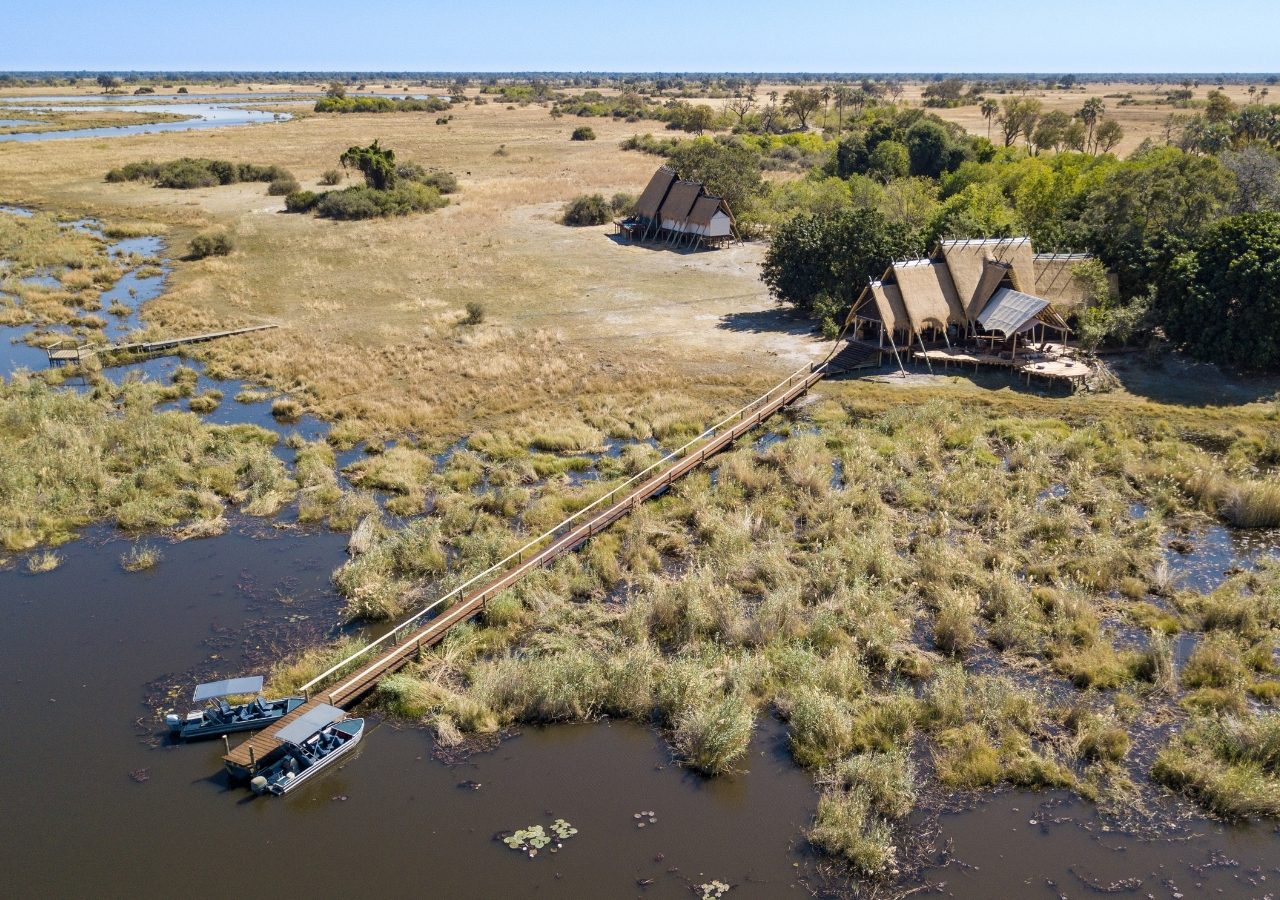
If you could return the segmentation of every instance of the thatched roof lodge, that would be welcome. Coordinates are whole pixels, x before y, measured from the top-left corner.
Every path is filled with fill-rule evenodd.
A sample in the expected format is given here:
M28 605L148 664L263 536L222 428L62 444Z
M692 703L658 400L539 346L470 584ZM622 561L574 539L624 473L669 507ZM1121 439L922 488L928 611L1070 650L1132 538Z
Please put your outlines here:
M642 193L631 216L615 224L615 232L629 239L638 240L656 239L668 244L714 246L737 238L736 223L727 201L706 191L705 185L698 182L679 179L672 168L663 165L655 173Z
M1074 276L1074 267L1091 258L1083 254L1035 254L1027 237L1016 238L942 241L928 257L891 263L882 276L862 289L844 323L851 342L861 345L861 353L851 353L867 363L878 362L887 349L900 363L903 353L912 353L928 362L933 358L1018 365L1019 346L1036 345L1045 349L1051 336L1064 343L1070 332L1066 318L1080 308L1086 300L1085 290ZM960 347L978 348L970 352Z

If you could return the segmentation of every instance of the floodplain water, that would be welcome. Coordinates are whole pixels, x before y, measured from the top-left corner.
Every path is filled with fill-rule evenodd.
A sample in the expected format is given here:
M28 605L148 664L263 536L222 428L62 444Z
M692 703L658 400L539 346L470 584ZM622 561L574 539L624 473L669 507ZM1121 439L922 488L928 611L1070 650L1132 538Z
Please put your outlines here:
M17 556L0 568L0 701L5 736L0 742L0 864L8 896L227 897L434 895L454 898L597 897L698 897L712 880L731 885L728 898L843 896L859 886L811 851L803 837L818 802L813 778L791 762L783 724L762 718L742 774L708 781L677 766L655 730L622 721L522 729L488 750L451 764L438 760L429 731L383 722L374 713L360 749L344 765L284 798L255 797L221 772L222 741L175 746L164 735L160 717L169 709L184 710L194 683L262 671L291 650L337 635L344 628L330 574L345 559L346 535L296 524L288 508L275 519L234 518L227 534L183 543L148 535L164 554L155 569L127 574L119 561L136 539L99 525L59 549L64 562L51 573L28 575ZM962 897L1089 897L1110 893L1157 898L1266 896L1280 871L1280 842L1273 824L1226 825L1203 818L1180 800L1165 798L1164 828L1129 833L1082 801L1058 792L1003 791L955 811L918 813L911 827L936 834L937 851L918 874L884 890ZM1231 567L1280 548L1276 535L1245 535L1212 526L1189 537L1192 550L1168 556L1178 575L1207 590ZM317 419L282 425L270 417L269 400L237 404L232 395L252 385L212 380L201 371L197 389L218 388L227 398L206 420L257 424L315 440L328 426ZM141 305L164 289L164 265L158 275L133 270L111 290L131 310L108 330L116 338L141 325ZM497 836L559 818L579 829L560 849L532 858L509 849ZM28 326L0 329L0 373L44 365L44 352L20 342ZM179 359L162 357L108 370L108 376L168 380ZM116 251L162 257L162 243L146 238L117 242Z

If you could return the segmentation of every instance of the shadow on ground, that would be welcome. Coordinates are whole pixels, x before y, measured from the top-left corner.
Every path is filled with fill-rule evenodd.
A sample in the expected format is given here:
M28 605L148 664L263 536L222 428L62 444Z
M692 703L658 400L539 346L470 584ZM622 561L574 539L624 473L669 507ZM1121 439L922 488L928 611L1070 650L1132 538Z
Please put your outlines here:
M720 317L717 327L730 331L748 333L778 333L796 336L809 335L817 335L817 330L812 321L782 309L769 309L770 310L734 312Z
M1180 354L1172 353L1151 359L1139 352L1108 357L1107 361L1127 392L1160 403L1199 407L1234 406L1280 399L1280 376L1252 376L1234 373L1225 373L1213 364L1197 362Z
M631 240L619 234L609 234L607 238L618 246L633 247L656 251L664 251L684 256L715 252L716 249L697 246L675 246L659 241L645 241Z

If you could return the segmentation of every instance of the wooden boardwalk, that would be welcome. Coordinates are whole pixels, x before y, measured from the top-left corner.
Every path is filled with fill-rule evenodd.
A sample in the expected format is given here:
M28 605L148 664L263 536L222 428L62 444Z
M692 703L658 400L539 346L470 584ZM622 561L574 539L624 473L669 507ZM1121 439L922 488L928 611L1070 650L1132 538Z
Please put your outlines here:
M75 344L68 347L67 342L52 345L47 348L49 363L55 365L78 364L91 357L101 357L149 355L168 352L181 346L272 329L280 326L268 324L154 341L117 344Z
M282 745L275 735L283 727L322 702L347 709L375 687L381 677L396 670L420 652L440 641L450 628L482 612L487 602L529 574L572 550L644 502L666 491L671 484L804 395L828 372L827 361L802 369L761 397L603 497L553 530L451 593L302 688L309 695L306 703L271 727L256 734L233 749L223 758L232 774L248 776L269 761ZM432 608L458 595L460 600L436 616L418 624ZM379 655L362 660L359 668L351 670L357 658L386 644ZM313 692L312 688L333 676L333 683ZM537 545L546 538L551 541L539 549ZM596 511L606 501L613 502Z

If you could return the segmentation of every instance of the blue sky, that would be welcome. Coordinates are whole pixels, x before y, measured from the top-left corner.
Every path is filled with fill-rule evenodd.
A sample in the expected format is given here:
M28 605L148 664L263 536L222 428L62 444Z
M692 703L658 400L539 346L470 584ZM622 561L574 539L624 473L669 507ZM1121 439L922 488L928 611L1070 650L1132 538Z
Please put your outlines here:
M0 0L0 70L471 70L1023 72L1280 72L1280 0L1072 0L1065 2L985 0L981 2L790 0L594 2L410 2L406 0L217 0L199 4L172 0Z

